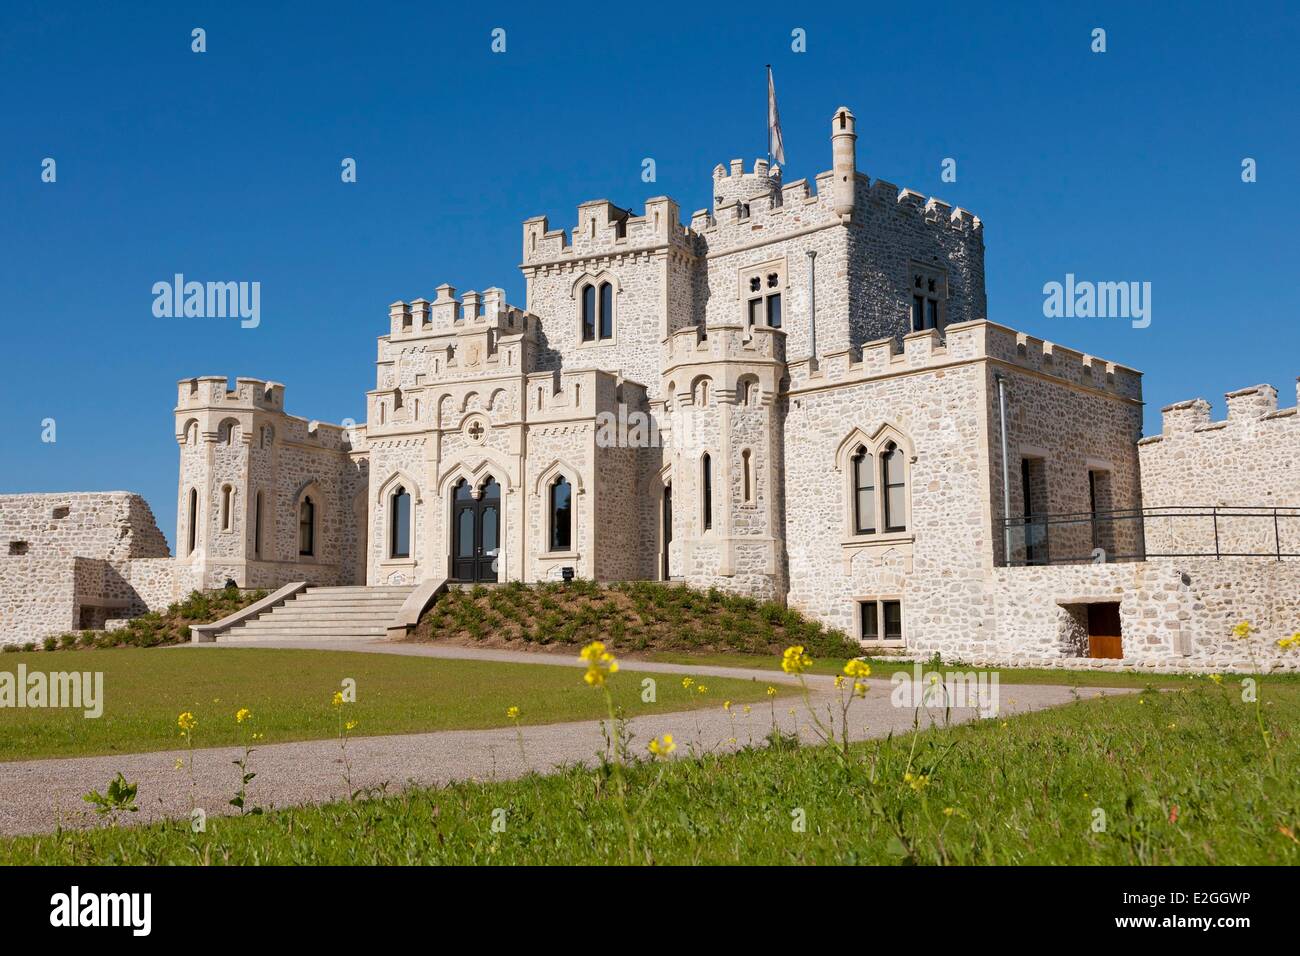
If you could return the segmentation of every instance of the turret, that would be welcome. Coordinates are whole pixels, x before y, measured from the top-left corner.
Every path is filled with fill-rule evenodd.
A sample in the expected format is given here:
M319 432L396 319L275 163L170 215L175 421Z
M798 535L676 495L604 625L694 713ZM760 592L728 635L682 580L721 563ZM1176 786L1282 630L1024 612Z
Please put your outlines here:
M835 212L842 216L851 215L855 203L856 161L855 148L856 138L856 122L853 113L845 106L837 109L832 120L833 182L832 192Z

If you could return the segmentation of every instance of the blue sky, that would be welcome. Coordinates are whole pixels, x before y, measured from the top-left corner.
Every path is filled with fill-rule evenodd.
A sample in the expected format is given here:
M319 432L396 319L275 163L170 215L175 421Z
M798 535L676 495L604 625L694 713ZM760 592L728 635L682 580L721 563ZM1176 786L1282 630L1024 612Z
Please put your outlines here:
M522 304L521 220L536 214L569 229L579 201L600 197L639 210L645 198L667 193L688 213L708 204L713 165L765 152L765 62L775 69L790 180L829 169L828 117L842 103L857 113L859 170L972 210L984 220L990 319L1145 371L1146 433L1158 431L1161 405L1201 394L1222 410L1222 392L1267 380L1293 405L1300 355L1294 298L1298 201L1295 49L1300 48L1300 16L1282 4L890 4L641 4L625 9L549 5L301 4L234 3L55 4L7 0L0 15L0 308L4 326L0 357L0 492L127 489L145 493L169 538L174 534L177 457L172 416L176 379L206 373L285 381L290 412L322 420L361 419L389 301L427 296L444 280L462 290L497 285ZM242 330L234 319L155 319L151 286L180 272L193 279L261 282L261 326ZM1135 330L1127 320L1044 318L1042 286L1069 273L1088 280L1151 282L1152 326ZM342 158L357 159L358 183L340 182ZM1107 53L1090 52L1092 28L1107 29ZM1258 161L1258 183L1241 182L1242 158ZM192 28L207 30L207 53L190 52ZM43 158L57 160L57 183L40 182ZM642 158L656 159L657 183L640 181ZM942 160L957 159L957 182L940 181ZM40 441L44 418L57 420L57 443ZM491 53L491 30L506 30L506 53ZM807 53L791 52L793 29L806 30Z

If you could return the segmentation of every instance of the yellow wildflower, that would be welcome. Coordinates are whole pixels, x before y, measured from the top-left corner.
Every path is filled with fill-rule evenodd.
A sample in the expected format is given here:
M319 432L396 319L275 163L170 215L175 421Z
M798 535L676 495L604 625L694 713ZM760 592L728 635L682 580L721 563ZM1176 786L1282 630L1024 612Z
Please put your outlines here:
M868 677L872 671L869 665L865 660L853 659L846 663L843 670L844 674L856 680Z
M1207 676L1211 681L1217 685L1221 685L1223 681L1222 675L1216 674L1211 674Z
M732 705L730 700L725 700L723 704L723 709L726 711L730 711Z
M834 685L836 689L840 689L843 685L846 679L845 675L841 674L842 675L836 675L834 679Z
M1277 645L1283 649L1300 648L1300 632L1296 632L1289 637L1277 640Z
M607 675L612 675L618 671L618 664L614 656L607 651L603 642L593 641L584 647L580 653L580 659L587 663L587 670L584 676L585 682L592 686L603 686Z
M682 685L684 689L689 689L694 683L694 679L688 676L682 678Z
M190 712L187 711L180 714L177 719L178 726L184 734L193 731L197 724L195 716Z
M1232 632L1234 638L1241 640L1248 639L1252 634L1254 629L1249 621L1243 620L1233 627Z
M766 689L766 694L770 697L775 696L777 692L776 688L772 686L768 686Z
M855 681L853 687L854 694L858 697L865 697L868 687L866 683L862 681Z
M518 720L520 713L518 706L511 706L507 708L506 715L510 720Z
M930 779L927 774L916 775L909 772L904 774L904 782L908 784L911 789L916 792L921 792L929 785Z
M660 738L656 738L651 740L648 745L648 749L651 754L657 757L665 757L675 751L676 745L671 734L665 734Z
M251 711L246 708L241 708L236 712L235 717L237 723L241 724L252 716Z
M354 729L358 724L358 722L354 720L350 720L344 723L344 728L346 731L350 731Z
M784 672L792 674L800 674L812 665L813 661L805 652L804 646L796 645L787 648L783 654L781 665Z
M943 811L943 815L950 817L954 815L956 811L954 807L946 807Z
M344 698L341 691L336 691L331 698L331 705L336 708L338 708L342 706L344 702Z
M697 686L697 691L702 694L707 693L707 686L701 684Z

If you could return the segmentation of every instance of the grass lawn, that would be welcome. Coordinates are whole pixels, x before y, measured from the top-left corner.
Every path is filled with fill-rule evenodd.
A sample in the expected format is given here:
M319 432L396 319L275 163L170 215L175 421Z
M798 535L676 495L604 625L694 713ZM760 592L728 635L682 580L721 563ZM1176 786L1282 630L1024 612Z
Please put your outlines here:
M105 704L100 719L86 719L80 710L0 708L0 761L150 751L182 747L176 717L185 710L197 716L196 747L236 744L241 740L233 715L241 707L254 711L254 730L265 735L265 743L332 737L337 733L337 717L329 702L345 677L356 680L357 702L348 708L358 736L504 726L507 706L519 706L524 725L600 718L604 713L603 699L583 683L581 669L542 664L510 664L349 652L241 648L84 650L74 653L24 653L0 655L0 670L15 673L20 662L30 671L103 671ZM740 679L709 679L707 695L685 690L676 676L656 675L657 703L642 703L640 679L610 682L616 701L629 716L715 705L727 698L743 703L765 699L766 684Z
M210 819L207 832L195 835L184 822L0 840L0 863L193 864L528 864L653 862L663 864L892 864L1300 864L1300 686L1262 683L1260 708L1241 701L1239 688L1225 680L1221 687L1206 681L1179 690L1078 702L1057 709L853 745L844 759L832 748L765 747L730 756L637 765L627 772L631 840L618 805L619 778L608 769L578 769L506 783L462 784L240 818ZM505 830L492 829L496 808L505 809ZM1271 754L1259 727L1261 719L1270 732Z

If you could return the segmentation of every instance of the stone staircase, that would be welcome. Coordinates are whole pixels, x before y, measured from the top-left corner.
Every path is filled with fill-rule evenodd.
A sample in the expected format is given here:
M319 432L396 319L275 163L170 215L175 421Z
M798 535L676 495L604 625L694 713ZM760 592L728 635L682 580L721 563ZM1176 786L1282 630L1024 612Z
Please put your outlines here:
M248 644L272 641L328 641L373 640L386 638L386 629L413 590L412 586L346 586L342 587L311 587L256 617L216 634L215 641L222 644Z

